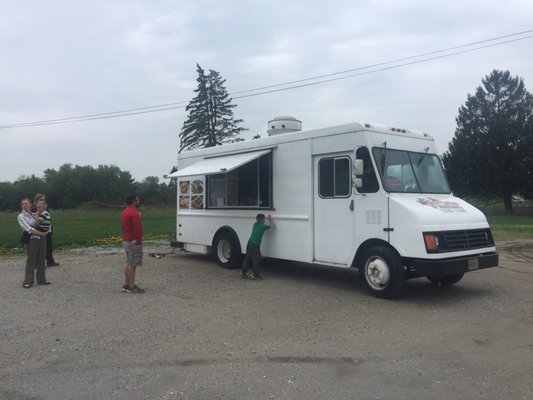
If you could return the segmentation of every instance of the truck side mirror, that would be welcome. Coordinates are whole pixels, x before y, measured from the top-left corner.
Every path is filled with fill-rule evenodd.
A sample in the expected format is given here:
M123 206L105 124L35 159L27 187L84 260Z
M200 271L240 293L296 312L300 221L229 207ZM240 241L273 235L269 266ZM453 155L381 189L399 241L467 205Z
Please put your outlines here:
M353 186L358 189L362 187L363 186L363 182L361 178L355 178L353 181Z
M362 159L355 159L353 165L353 173L355 176L359 176L363 175L364 167L364 163Z

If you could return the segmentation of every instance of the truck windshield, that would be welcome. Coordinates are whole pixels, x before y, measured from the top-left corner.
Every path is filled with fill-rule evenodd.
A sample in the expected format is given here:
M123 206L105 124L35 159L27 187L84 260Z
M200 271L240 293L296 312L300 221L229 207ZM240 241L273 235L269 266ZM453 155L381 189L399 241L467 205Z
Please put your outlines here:
M384 189L390 192L446 193L450 193L450 189L439 157L435 154L419 153L381 148L374 148L373 153L383 185Z

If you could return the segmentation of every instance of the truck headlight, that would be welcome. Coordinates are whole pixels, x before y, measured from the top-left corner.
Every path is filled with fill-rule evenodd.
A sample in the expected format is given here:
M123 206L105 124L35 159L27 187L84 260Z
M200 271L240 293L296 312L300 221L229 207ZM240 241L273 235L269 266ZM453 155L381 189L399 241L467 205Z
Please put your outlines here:
M427 252L430 253L438 252L439 251L440 241L438 236L434 233L424 233L424 241L426 248Z

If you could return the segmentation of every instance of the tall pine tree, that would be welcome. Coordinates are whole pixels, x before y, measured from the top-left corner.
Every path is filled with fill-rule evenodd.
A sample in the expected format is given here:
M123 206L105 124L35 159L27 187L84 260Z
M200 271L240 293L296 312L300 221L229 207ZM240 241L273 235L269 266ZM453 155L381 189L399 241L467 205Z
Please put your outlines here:
M526 192L531 179L531 171L533 167L533 97L526 89L522 78L512 77L508 71L494 70L490 75L482 79L483 87L478 87L474 96L468 95L465 105L460 106L455 135L449 145L449 150L444 154L443 159L453 190L460 194L483 196L487 198L501 197L504 201L506 214L512 214L512 195Z
M198 78L197 76L198 87L193 91L197 94L189 103L185 110L189 113L187 119L183 124L181 131L179 135L180 141L180 152L200 148L211 147L225 143L243 140L238 137L240 133L246 129L238 126L244 120L234 118L233 111L236 105L231 104L232 100L229 96L224 85L225 81L217 71L209 70L209 74L206 75L204 70L197 64Z

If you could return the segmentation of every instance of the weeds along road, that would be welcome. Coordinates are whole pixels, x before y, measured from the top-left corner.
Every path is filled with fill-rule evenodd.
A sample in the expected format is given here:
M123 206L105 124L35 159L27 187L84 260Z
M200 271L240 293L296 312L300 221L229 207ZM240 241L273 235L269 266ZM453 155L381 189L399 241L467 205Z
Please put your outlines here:
M344 399L533 399L533 241L500 243L501 267L469 273L456 287L437 288L424 279L409 280L402 295L393 301L368 297L355 272L283 262L266 261L263 281L239 280L238 271L221 269L208 257L174 253L159 260L147 257L138 275L140 285L147 289L144 295L121 293L123 258L122 251L57 253L61 266L47 270L52 285L25 290L21 286L24 270L24 255L0 258L1 283L0 334L0 399ZM145 253L167 249L147 248Z

